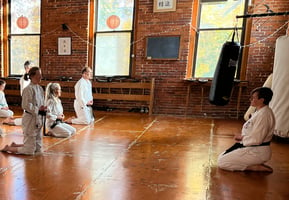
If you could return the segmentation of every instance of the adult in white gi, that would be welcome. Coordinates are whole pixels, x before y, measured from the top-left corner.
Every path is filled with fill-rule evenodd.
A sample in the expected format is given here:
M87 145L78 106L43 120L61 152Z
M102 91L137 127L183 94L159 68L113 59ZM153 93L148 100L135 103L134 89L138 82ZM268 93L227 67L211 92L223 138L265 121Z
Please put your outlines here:
M48 132L47 134L48 136L61 137L68 137L75 133L76 129L68 124L67 123L63 123L64 117L63 111L63 107L59 98L61 94L61 88L59 84L57 83L49 83L46 88L45 105L46 103L47 109L47 115L46 127L48 128Z
M260 171L273 172L272 168L264 164L266 162L271 159L271 153L270 142L273 136L274 129L275 125L275 118L273 113L271 109L268 105L272 98L273 93L271 89L266 87L255 88L252 92L250 100L252 106L256 107L257 111L253 113L251 118L244 124L242 130L241 135L236 135L235 139L237 143L218 156L218 166L223 169L233 171L242 171L246 170L253 171Z
M23 90L22 101L22 109L26 111L23 115L22 125L24 137L23 144L18 144L12 143L10 146L6 145L2 150L2 151L20 154L31 155L38 154L42 153L42 135L41 131L42 125L42 120L46 111L46 107L44 105L44 92L42 88L39 84L42 77L40 68L36 67L32 67L29 72L29 76L32 82Z
M75 88L75 92L74 109L76 113L77 117L75 118L70 119L66 121L67 123L78 124L89 124L94 121L93 111L92 107L93 103L92 89L92 85L90 79L92 79L92 72L91 68L87 67L86 67L82 69L82 77L76 84L74 88Z

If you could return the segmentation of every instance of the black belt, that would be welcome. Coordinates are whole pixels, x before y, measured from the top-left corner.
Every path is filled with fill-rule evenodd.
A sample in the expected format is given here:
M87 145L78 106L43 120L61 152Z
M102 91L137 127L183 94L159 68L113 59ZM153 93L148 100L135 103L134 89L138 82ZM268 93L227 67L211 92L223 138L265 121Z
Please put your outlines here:
M266 146L270 145L270 140L269 142L265 142L258 145L244 146L244 145L240 143L236 143L228 149L225 151L223 155L228 153L239 148L250 147Z
M61 123L63 123L61 119L56 119L52 125L49 127L52 129L57 125Z
M264 146L269 146L270 145L270 141L268 142L264 142L258 145L253 145L247 147L251 147ZM246 147L246 146L245 145L245 147Z
M42 110L40 110L39 109L38 114L42 116L46 116L46 111Z

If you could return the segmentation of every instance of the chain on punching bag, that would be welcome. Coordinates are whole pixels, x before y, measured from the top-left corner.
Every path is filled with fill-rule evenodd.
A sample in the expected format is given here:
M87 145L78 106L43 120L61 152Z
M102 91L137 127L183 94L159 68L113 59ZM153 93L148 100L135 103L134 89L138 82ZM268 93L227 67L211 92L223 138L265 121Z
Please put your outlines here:
M238 42L234 42L235 33L238 31L236 30L235 29L232 37L232 41L228 41L223 44L217 65L215 71L211 86L209 95L209 99L210 103L216 105L220 105L222 106L228 104L228 103L230 99L232 88L233 88L235 72L240 50L240 45Z

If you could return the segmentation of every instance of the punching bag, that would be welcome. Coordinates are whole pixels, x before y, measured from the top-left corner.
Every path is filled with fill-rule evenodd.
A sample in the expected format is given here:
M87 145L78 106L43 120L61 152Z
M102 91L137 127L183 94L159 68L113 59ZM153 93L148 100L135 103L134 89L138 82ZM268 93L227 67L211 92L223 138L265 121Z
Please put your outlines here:
M274 135L284 138L289 138L289 111L288 113L289 107L289 86L288 88L289 81L288 76L289 78L289 35L285 35L279 37L276 42L273 71L272 84L273 97L269 105L273 111L276 121Z
M235 72L240 50L240 44L236 42L234 42L234 38L236 30L235 30L233 34L232 41L227 41L227 42L223 44L217 65L215 71L211 86L209 95L209 99L210 103L216 105L220 105L222 106L228 104L228 103L230 99L232 88L233 88Z

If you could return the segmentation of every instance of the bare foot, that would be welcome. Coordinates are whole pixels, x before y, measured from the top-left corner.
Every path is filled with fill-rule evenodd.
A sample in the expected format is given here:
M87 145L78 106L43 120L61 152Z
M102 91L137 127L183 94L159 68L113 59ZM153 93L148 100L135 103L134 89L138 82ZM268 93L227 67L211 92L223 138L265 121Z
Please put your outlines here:
M52 136L53 138L54 134L50 131L49 131L44 135L47 136Z
M14 142L12 142L10 146L13 147L17 146L18 145Z
M263 169L267 169L265 170L264 171L272 173L273 172L273 168L270 167L270 166L263 164L261 165L265 168Z
M273 170L270 166L263 164L259 164L261 165L253 165L246 168L247 171L255 171L264 172L268 172L272 173L273 171Z
M69 119L65 121L64 122L68 124L72 124L72 121Z
M18 144L14 142L12 142L10 146L11 147L22 147L24 145L22 144Z
M9 148L9 146L8 145L4 145L6 146L2 149L0 150L3 152L7 152Z
M71 117L66 120L64 122L68 124L72 124L72 119L75 119L75 117Z
M8 125L15 125L14 119L10 117L6 118L5 121L4 119L2 123Z

